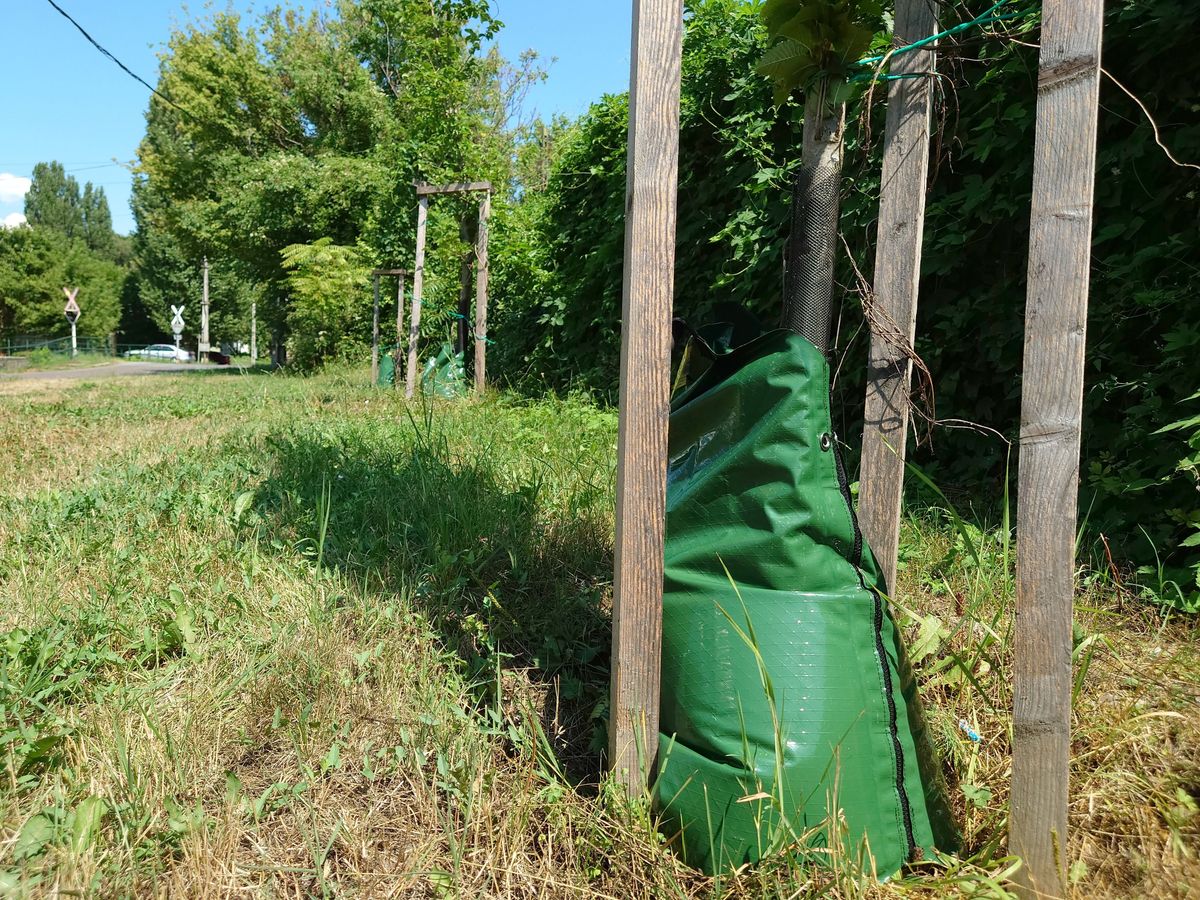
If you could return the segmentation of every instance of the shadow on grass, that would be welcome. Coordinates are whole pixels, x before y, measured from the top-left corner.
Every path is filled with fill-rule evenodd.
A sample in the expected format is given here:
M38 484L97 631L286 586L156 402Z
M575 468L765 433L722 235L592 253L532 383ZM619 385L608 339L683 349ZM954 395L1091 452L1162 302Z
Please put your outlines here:
M144 373L148 375L183 375L191 377L208 377L261 376L277 375L280 371L269 364L260 364L252 366L241 366L234 364L226 366L203 364L190 364L188 368L165 369Z
M257 508L284 541L309 538L321 565L341 569L370 593L410 596L476 678L482 703L494 701L496 656L506 669L522 669L541 693L542 724L564 772L579 782L595 783L599 776L609 673L610 619L606 609L612 570L612 538L594 499L580 493L552 504L544 479L505 477L487 453L468 458L453 453L445 436L415 425L405 440L392 446L353 430L279 435L272 439L273 473L259 490Z

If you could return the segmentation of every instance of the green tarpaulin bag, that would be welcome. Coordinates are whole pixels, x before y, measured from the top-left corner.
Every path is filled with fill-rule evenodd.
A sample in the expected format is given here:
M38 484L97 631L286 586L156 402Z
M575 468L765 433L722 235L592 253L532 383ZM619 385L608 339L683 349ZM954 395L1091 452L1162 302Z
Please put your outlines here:
M885 877L932 850L955 850L957 839L938 763L930 747L914 682L873 556L862 540L831 426L828 365L820 351L797 333L773 331L731 348L735 336L727 327L689 345L713 359L708 369L673 400L670 423L662 664L660 753L656 792L665 832L686 861L713 874L789 846L820 864L852 856Z
M449 342L443 344L439 354L426 362L420 381L422 392L428 395L448 399L463 397L466 392L464 359L463 352L456 353Z
M400 355L398 347L394 355L391 353L384 353L379 357L378 376L377 384L380 386L385 386L389 387L394 386L397 364Z

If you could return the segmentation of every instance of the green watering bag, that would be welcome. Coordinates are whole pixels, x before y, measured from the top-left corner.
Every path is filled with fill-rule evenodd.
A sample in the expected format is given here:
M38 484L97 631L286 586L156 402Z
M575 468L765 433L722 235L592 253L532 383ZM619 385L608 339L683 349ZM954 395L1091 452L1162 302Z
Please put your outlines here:
M957 838L938 764L928 741L915 683L885 598L877 565L861 537L831 426L828 364L822 354L800 335L774 330L731 350L725 334L709 368L673 401L670 423L662 667L660 751L656 795L666 831L686 861L713 874L791 845L819 864L849 854L885 877L932 850L955 850Z
M456 353L452 345L446 341L442 347L438 355L427 360L420 381L421 389L424 394L445 399L454 399L464 396L466 392L464 358L462 353Z

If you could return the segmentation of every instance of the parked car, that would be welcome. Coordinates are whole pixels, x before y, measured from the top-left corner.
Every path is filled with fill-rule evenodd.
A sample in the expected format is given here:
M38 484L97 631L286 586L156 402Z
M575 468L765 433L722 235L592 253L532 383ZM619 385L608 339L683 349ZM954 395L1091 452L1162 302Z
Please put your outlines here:
M218 350L210 350L207 355L209 362L220 365L231 365L231 357L228 355Z
M125 352L123 357L133 359L160 360L180 362L193 362L195 357L192 353L184 349L165 344L156 344L141 348L132 349Z

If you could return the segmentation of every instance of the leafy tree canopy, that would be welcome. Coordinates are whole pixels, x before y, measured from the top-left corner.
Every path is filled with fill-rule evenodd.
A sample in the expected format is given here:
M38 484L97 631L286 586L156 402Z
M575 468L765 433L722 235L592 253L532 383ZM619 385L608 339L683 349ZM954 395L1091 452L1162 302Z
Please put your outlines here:
M79 288L78 302L82 310L77 329L80 335L103 337L116 330L121 314L120 297L125 274L118 265L93 253L80 241L71 239L54 229L43 227L23 227L15 229L0 229L0 335L61 336L69 333L69 326L63 314L65 299L62 288Z
M509 195L518 126L510 114L524 84L541 74L531 56L515 67L484 46L500 27L485 2L462 0L347 0L338 4L336 17L278 9L251 24L232 13L220 13L175 32L162 59L158 91L171 101L153 97L139 154L135 207L143 253L161 255L169 242L178 260L209 259L236 272L262 297L261 315L279 340L308 318L290 316L294 285L285 266L284 249L326 241L361 252L374 265L411 265L414 228L414 180L491 180L501 188L500 203ZM471 201L447 197L435 206L429 271L457 273L459 219L475 215ZM434 273L427 285L432 301L451 289ZM150 293L159 278L143 266ZM146 308L161 304L150 296Z

